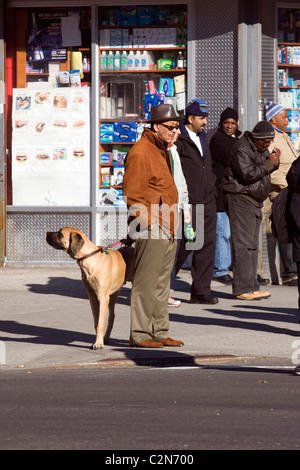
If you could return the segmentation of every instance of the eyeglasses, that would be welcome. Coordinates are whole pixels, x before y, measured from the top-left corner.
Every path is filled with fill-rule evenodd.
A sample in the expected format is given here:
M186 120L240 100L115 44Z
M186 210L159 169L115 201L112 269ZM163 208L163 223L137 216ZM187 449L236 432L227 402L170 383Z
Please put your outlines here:
M180 126L178 125L166 125L161 123L162 126L166 128L170 131L179 130L180 128Z
M272 139L265 139L260 141L266 146L269 147L269 144L270 146L272 142L273 144L274 139L270 140Z

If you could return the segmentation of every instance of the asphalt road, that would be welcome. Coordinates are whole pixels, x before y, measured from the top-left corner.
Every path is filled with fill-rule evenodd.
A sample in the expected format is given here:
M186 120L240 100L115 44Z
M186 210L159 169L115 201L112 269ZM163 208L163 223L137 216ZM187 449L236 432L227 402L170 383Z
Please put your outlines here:
M293 370L285 367L267 366L262 367L216 366L160 368L138 367L43 369L1 371L0 392L0 449L15 450L84 450L101 450L97 463L113 463L110 459L122 458L125 454L136 458L142 450L151 452L143 460L122 461L123 465L142 469L152 455L151 464L158 465L162 463L157 461L159 455L191 455L199 469L198 456L192 453L196 450L254 450L299 450L300 412L300 377L293 374Z

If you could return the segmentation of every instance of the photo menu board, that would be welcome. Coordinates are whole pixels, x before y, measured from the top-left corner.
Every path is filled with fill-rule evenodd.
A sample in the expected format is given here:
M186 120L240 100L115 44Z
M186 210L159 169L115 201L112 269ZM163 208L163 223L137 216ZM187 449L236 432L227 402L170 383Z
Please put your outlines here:
M13 89L12 138L12 165L13 205L27 206L70 205L85 206L90 204L90 101L89 88L71 88L19 89Z

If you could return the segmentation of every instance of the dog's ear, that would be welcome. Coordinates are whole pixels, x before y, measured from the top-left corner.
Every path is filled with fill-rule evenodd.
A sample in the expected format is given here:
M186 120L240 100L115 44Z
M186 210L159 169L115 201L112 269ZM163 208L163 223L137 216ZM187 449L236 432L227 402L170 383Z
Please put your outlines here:
M73 232L70 235L70 241L68 251L69 254L74 256L80 251L84 244L85 243L83 238L79 233Z

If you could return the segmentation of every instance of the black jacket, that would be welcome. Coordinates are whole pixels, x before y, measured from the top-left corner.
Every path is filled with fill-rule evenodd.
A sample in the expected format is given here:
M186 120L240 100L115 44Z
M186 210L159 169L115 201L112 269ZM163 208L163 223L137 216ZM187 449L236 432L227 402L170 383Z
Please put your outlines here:
M225 212L225 209L223 199L223 181L226 169L228 165L231 153L232 148L235 143L238 139L241 133L238 129L236 132L236 136L229 136L225 134L219 125L217 132L212 136L210 143L210 151L212 159L212 170L216 177L217 201L217 211Z
M252 141L250 132L246 131L240 139L233 146L229 165L224 178L223 188L224 194L237 194L245 196L256 205L262 207L264 200L268 197L270 185L270 173L276 169L268 158L269 154L268 149L264 152L259 151Z
M289 189L291 193L291 199L289 208L293 219L295 223L295 230L297 235L300 236L300 157L298 157L293 163L286 177L288 184ZM300 252L300 246L299 249Z
M201 155L199 150L195 143L190 138L183 120L180 124L181 135L180 134L176 143L177 149L180 156L183 171L187 184L189 196L189 202L192 204L204 204L209 202L215 198L216 194L215 184L216 178L212 171L212 162L210 152L206 140L206 135L204 131L199 134L200 141L202 146L204 156Z

